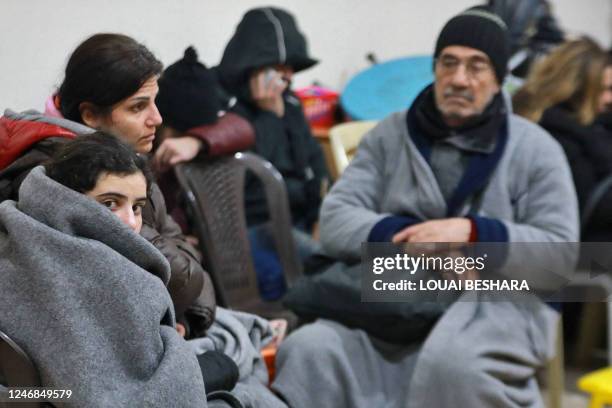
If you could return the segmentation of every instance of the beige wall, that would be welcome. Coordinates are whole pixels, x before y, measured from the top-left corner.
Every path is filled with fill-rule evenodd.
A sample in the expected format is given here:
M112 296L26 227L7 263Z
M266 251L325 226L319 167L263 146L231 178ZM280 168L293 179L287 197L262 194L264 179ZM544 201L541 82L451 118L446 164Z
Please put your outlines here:
M210 66L218 63L224 47L245 9L262 5L278 5L295 13L302 29L309 38L312 54L321 59L322 63L297 77L297 85L304 85L316 80L339 90L352 75L368 65L363 56L372 50L380 60L411 54L431 52L437 34L444 22L455 13L477 2L472 0L269 0L264 2L257 0L182 0L172 1L150 0L1 0L2 26L0 38L0 111L8 107L18 110L30 108L42 109L44 99L59 84L68 53L85 37L95 32L110 31L126 33L145 43L166 65L178 59L187 45L192 44L200 51L201 60ZM612 0L551 0L563 27L572 32L590 34L608 47L612 38Z

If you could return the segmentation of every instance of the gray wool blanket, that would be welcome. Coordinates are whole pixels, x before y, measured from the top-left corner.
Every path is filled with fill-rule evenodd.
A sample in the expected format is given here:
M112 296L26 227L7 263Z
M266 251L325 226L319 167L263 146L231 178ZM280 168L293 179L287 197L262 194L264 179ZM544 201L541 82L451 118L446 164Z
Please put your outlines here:
M197 355L212 350L222 352L230 357L237 364L240 376L239 381L231 393L247 408L287 408L285 404L268 389L268 374L266 366L261 355L261 348L272 340L272 331L267 320L252 314L230 310L217 307L215 320L212 326L208 329L206 337L195 339L188 342ZM216 406L211 402L211 406Z
M43 386L74 391L71 402L62 406L97 407L206 407L205 390L198 362L192 350L174 328L174 313L172 303L165 286L169 278L169 267L162 254L144 239L127 227L107 209L85 196L71 190L46 177L43 167L36 167L21 185L19 202L3 201L0 205L0 328L23 348L33 361L40 375Z
M291 334L280 346L276 361L277 377L271 388L281 395L292 408L369 408L374 407L397 408L449 407L482 408L545 408L534 374L552 356L558 315L555 311L529 295L521 302L502 301L472 292L465 292L444 314L425 341L402 345L386 343L370 336L362 330L349 328L333 321L322 319L303 326Z

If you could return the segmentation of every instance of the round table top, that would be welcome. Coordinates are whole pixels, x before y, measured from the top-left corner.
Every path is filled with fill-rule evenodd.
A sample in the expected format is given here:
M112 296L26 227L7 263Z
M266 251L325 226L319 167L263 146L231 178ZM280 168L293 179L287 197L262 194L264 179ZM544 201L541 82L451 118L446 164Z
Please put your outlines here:
M392 113L408 108L421 90L433 81L433 60L431 56L410 56L391 60L374 65L360 72L349 81L341 95L340 100L341 106L349 117L354 120L380 120Z

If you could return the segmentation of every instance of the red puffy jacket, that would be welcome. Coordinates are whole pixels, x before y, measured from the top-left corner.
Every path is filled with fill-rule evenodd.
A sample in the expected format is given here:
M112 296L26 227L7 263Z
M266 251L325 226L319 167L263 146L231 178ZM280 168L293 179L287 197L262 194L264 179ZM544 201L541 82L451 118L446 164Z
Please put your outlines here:
M72 139L76 137L75 133L63 127L54 124L9 117L4 116L0 118L0 170L4 170L34 144L44 139L52 137L60 137Z

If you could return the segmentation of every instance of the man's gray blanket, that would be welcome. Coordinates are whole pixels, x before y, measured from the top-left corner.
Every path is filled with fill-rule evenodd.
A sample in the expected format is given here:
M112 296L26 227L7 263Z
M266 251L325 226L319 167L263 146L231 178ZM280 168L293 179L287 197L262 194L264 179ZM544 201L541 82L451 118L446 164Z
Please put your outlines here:
M521 302L503 301L484 293L464 292L438 321L425 341L402 345L389 344L373 338L361 329L352 329L332 321L320 319L293 332L280 346L276 361L277 377L272 386L293 408L336 408L341 407L360 408L383 407L388 408L479 407L544 408L535 377L536 369L552 357L558 313L529 294Z
M89 198L65 187L46 177L42 166L31 172L20 187L20 202L5 201L0 204L0 328L18 343L32 359L40 374L43 386L74 391L69 406L90 407L148 406L165 407L206 407L205 391L200 369L194 353L174 328L174 313L171 300L164 285L169 279L169 267L163 256L151 244L127 227L109 211Z

